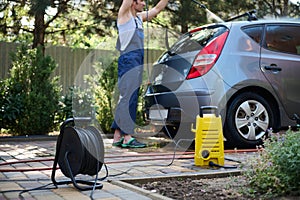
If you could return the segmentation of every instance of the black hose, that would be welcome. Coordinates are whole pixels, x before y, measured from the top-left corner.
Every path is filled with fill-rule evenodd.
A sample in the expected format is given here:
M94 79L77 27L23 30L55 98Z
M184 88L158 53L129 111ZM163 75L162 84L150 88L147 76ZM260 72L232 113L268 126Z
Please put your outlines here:
M238 167L236 166L229 166L221 165L217 164L212 161L210 161L209 164L210 167L215 167L229 169L235 169Z

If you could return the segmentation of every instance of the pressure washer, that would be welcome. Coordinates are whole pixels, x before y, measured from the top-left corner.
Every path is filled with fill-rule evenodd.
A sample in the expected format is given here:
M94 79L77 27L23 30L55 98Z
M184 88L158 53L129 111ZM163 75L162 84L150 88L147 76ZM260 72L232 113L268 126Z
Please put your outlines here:
M222 124L221 117L219 116L217 107L213 106L202 106L200 109L200 115L197 115L196 120L196 129L191 128L192 132L195 132L195 147L194 162L196 166L213 166L217 165L220 166L224 166L224 144L223 137Z

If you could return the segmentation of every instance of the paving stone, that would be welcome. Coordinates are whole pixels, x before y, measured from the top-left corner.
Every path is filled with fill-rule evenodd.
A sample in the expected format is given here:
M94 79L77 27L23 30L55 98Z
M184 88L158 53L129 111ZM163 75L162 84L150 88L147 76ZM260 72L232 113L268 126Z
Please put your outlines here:
M3 180L7 180L7 177L2 173L0 173L0 181Z
M4 156L0 158L5 162L3 163L7 162L11 162L18 161L15 157L9 156ZM5 164L4 166L6 166Z
M115 190L113 194L117 196L121 199L128 200L128 199L133 200L151 200L150 198L142 195L135 192L134 192L127 190L123 189L119 189L121 190L116 191Z
M5 196L3 195L5 194L0 193L0 200L6 200Z
M40 171L28 171L23 173L30 179L45 179L49 177L47 176L43 173Z
M1 157L9 156L9 154L7 152L3 151L0 152L0 157L3 158ZM1 145L0 147L1 149Z
M25 162L20 162L15 164L9 165L6 166L11 166L9 167L19 169L22 168L29 168L30 166Z
M50 157L52 158L45 158L45 159L49 159L49 161L45 161L41 162L43 164L49 167L49 166L52 167L53 166L53 162L54 162L54 157ZM53 159L52 161L51 159L52 159Z
M0 191L9 191L22 190L25 188L20 187L17 183L13 182L0 182ZM19 191L15 191L17 192L7 192L3 193L3 196L7 199L19 199L18 194L19 196Z
M15 155L15 158L20 160L24 160L32 158L34 158L34 154L30 153L24 153L26 154L21 154Z
M6 175L4 176L8 178L6 179L22 179L27 177L21 172L5 172L2 174Z
M44 168L48 167L48 166L40 162L32 162L28 163L29 166L33 168Z
M146 175L146 172L141 171L137 170L133 170L135 171L130 171L132 172L128 173L128 176L131 176L142 177Z
M47 179L51 180L52 170L45 170L40 172L43 173L45 175L45 179Z
M127 160L148 158L146 153L157 154L166 152L167 148L159 149L144 149L140 150L130 149L125 149L112 147L112 139L104 138L105 152L105 159L109 172L108 180L120 180L124 178L136 178L166 176L175 175L205 173L209 173L213 171L194 166L194 159L175 159L172 164L172 158L168 158L164 160L155 160L156 156L152 156L153 161L127 162ZM46 158L50 161L25 163L27 164L20 163L12 166L12 168L20 168L29 167L34 170L38 168L52 168L54 156L56 151L56 141L23 141L11 142L4 144L0 141L0 163L11 161L21 161L24 159L42 159ZM14 189L31 188L47 184L52 182L51 178L52 170L45 170L41 171L17 172L0 172L0 190ZM24 193L26 200L31 199L40 200L44 199L55 200L61 200L90 199L90 191L79 191L71 184L67 185L58 185L57 189L42 191L32 191L28 193ZM95 190L93 194L93 199L110 200L121 200L126 199L135 200L146 200L150 199L147 194L143 194L136 191L115 185L107 181L101 181L104 187L100 190ZM58 169L55 172L55 179L58 183L63 180L71 180L67 177ZM0 199L18 199L18 193L0 194ZM96 176L92 176L79 174L76 179L92 180ZM103 177L107 174L103 165L98 177ZM242 159L246 155L237 154L232 154L230 157ZM172 155L173 148L168 152ZM145 156L141 157L142 152ZM0 169L5 168L2 165ZM131 155L134 157L126 157ZM121 162L119 163L111 163L113 162ZM168 166L171 162L172 166ZM27 179L31 181L23 181ZM5 180L12 180L7 182Z
M40 200L63 200L64 198L56 194L50 190L48 191L43 190L43 191L30 192L30 193L35 199Z
M115 198L115 196L108 192L106 192L103 190L96 190L95 192L94 190L93 197L92 195L93 199L111 199ZM86 194L88 195L89 196L90 196L90 192Z
M116 185L109 183L111 182L105 181L102 182L103 186L102 190L104 191L119 190L120 188L121 187Z
M12 182L0 182L1 185L0 190L0 191L13 190L19 190L24 189L17 184L18 183Z
M42 186L46 184L43 184L37 181L19 181L17 182L20 186L21 187L27 190L33 190L29 192L35 193L33 192L38 192L38 193L42 191L40 190L34 190L34 189Z
M5 199L14 200L14 199L18 200L20 199L19 195L21 194L18 192L14 192L12 193L6 193L3 195L7 198ZM25 199L27 200L34 199L30 194L22 194L21 196Z
M84 194L79 192L79 191L72 187L66 187L68 188L64 187L66 188L59 188L52 191L62 198L66 200L74 200L75 196L76 198L77 199L83 200L87 199L90 199L90 197Z

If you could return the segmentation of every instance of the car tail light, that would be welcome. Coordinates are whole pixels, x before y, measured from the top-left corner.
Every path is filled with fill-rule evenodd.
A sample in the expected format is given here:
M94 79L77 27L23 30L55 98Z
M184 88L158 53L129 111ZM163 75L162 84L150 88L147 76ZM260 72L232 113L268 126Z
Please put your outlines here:
M228 35L228 31L227 31L215 38L206 45L197 55L187 77L187 79L191 79L199 77L207 73L213 66L216 62L220 55Z

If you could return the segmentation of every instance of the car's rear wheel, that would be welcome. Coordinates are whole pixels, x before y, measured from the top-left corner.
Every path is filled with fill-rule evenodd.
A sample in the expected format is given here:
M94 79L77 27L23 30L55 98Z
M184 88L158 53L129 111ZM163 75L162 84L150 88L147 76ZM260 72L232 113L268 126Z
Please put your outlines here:
M227 109L226 119L225 123L224 134L226 138L229 145L233 147L246 148L250 148L262 144L262 140L266 134L266 130L274 125L275 119L275 111L264 97L252 92L246 92L240 94L234 98L229 105Z

